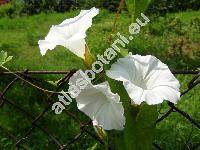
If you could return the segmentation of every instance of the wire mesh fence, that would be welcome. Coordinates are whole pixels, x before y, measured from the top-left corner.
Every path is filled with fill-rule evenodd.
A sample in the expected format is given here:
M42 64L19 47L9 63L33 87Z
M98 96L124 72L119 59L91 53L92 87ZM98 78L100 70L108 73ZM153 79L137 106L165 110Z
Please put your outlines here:
M80 119L78 115L72 112L67 109L64 110L64 114L69 117L78 124L80 131L72 138L67 140L66 143L61 142L61 140L48 130L48 127L44 127L40 124L40 120L47 114L51 111L52 104L57 101L53 97L57 93L50 93L50 94L46 92L41 90L46 96L45 106L41 112L37 115L33 115L33 113L28 111L21 106L16 103L17 100L10 100L7 95L14 85L20 83L16 81L27 81L33 85L33 88L37 88L37 90L44 89L38 84L43 80L38 77L33 77L33 75L61 74L65 76L57 84L56 91L61 90L64 85L68 83L69 78L76 72L73 70L68 72L64 71L30 71L27 70L23 71L17 71L13 73L18 74L19 77L14 76L9 72L0 72L0 76L5 79L9 77L10 82L0 92L0 110L5 106L5 104L9 105L17 111L17 113L21 113L24 117L30 120L30 127L25 129L25 133L21 134L20 133L21 137L17 136L4 126L2 120L0 124L0 129L4 134L5 137L9 138L14 146L18 149L30 149L28 145L26 144L26 140L30 138L31 134L38 130L42 133L47 136L50 141L58 147L58 149L70 149L70 146L80 140L82 136L86 134L101 144L105 144L101 139L95 132L88 129L88 126L92 127L92 122L89 120L84 121ZM197 128L200 129L200 122L193 118L187 113L177 107L173 103L169 102L168 103L169 110L158 119L154 124L161 122L168 117L173 113L177 113L183 117ZM189 74L193 75L192 81L188 82L187 89L181 93L181 96L185 95L198 85L200 82L199 78L200 72L195 70L172 70L172 74L183 74L181 75ZM156 143L152 143L153 146L158 149L162 149ZM26 82L23 84L27 84ZM55 127L55 131L57 130ZM32 100L27 100L30 101Z

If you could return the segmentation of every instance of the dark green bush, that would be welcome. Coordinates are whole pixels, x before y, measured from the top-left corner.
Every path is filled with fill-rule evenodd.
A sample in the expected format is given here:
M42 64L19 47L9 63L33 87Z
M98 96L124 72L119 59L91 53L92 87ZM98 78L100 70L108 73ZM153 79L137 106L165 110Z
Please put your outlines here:
M24 6L22 12L22 13L30 15L35 14L37 14L41 12L54 12L52 11L60 12L64 12L69 11L72 7L76 5L76 3L72 0L23 0L24 2Z
M59 12L65 12L75 8L88 9L92 7L103 8L105 8L111 11L116 11L117 8L119 4L120 0L97 0L99 1L95 0L57 0L23 0L24 2L23 13L30 14L36 14L42 12L50 12L54 11Z
M11 16L12 15L14 10L13 6L9 3L7 4L6 4L0 7L0 18L3 17L7 16Z
M199 10L200 8L200 1L198 0L154 0L154 1L149 8L149 10L148 11L153 13L166 14L168 12L175 12L189 10Z
M23 7L24 7L23 1L21 0L13 0L9 3L5 4L1 6L0 7L0 18L5 17L7 16L11 18L15 16L20 15L21 12Z
M33 14L40 13L42 10L42 0L24 0L24 6L22 12L28 14Z
M46 12L44 13L51 12L66 12L72 9L88 9L92 7L102 8L107 9L110 11L115 12L119 6L120 0L11 0L11 2L7 4L0 6L0 17L2 17L7 16L12 17L16 15L23 15L21 14L30 15L37 14L41 12ZM150 6L148 10L149 13L156 13L163 16L168 12L175 12L189 10L199 10L200 6L200 0L154 0L152 4Z

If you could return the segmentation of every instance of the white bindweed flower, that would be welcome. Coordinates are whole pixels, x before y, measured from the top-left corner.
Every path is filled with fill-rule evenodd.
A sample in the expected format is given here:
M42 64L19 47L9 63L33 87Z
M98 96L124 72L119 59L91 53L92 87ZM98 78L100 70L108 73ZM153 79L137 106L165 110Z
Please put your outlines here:
M166 65L159 60L155 57L150 55L144 56L136 55L132 55L130 52L129 56L128 56L124 58L120 58L117 62L112 65L110 70L105 73L111 78L119 81L123 81L123 84L133 104L139 105L143 102L145 102L150 105L158 104L163 102L163 100L167 100L173 103L177 103L177 102L180 98L180 94L179 89L180 85L179 82L173 75L170 71L167 65Z
M84 58L85 51L85 47L86 41L85 43L86 32L89 27L91 27L92 23L92 18L98 14L99 12L99 10L93 7L89 10L82 10L79 15L73 18L69 19L67 19L60 24L51 27L49 32L47 36L46 35L45 40L39 40L38 42L40 49L41 54L44 55L45 55L47 50L52 50L58 45L63 46L67 48L72 52L78 56L82 58Z
M101 126L103 129L108 130L116 129L117 130L121 130L124 128L125 122L124 111L121 101L120 103L120 98L118 94L113 94L110 89L108 82L107 82L102 83L97 85L89 86L88 85L85 89L84 88L76 99L78 109L82 111L92 119L95 126L96 125Z

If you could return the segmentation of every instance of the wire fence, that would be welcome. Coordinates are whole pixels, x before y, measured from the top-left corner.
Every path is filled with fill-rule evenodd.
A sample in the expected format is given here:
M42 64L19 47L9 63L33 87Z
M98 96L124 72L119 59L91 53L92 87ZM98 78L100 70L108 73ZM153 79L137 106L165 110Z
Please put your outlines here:
M32 77L32 75L38 74L36 75L57 74L61 74L65 77L57 83L57 87L56 91L61 90L64 84L68 83L69 78L75 73L75 69L69 72L65 71L29 71L27 70L23 71L17 71L14 73L19 75L15 76L9 72L0 72L0 76L6 79L12 77L12 79L9 83L0 93L0 109L3 108L6 103L11 106L15 108L17 112L21 113L28 118L31 122L31 127L19 138L6 128L0 124L0 129L5 135L7 137L12 140L17 149L30 149L24 141L30 137L30 136L36 129L39 130L49 138L49 140L53 142L61 150L70 148L70 145L77 142L85 133L90 136L94 139L101 144L105 144L104 143L99 136L94 132L92 132L85 127L92 126L92 121L81 121L78 116L74 114L66 109L65 109L63 113L79 124L80 132L76 135L70 140L65 143L60 142L59 137L53 136L47 127L42 127L39 124L40 121L44 116L50 110L52 105L56 100L53 100L53 96L57 93L47 93L43 91L47 96L46 101L46 107L40 113L38 116L34 116L32 113L25 110L13 100L7 99L7 94L11 89L17 82L18 80L22 80L24 83L24 80L29 81L25 84L32 83L34 88L39 87L39 83L43 80L38 77ZM170 102L168 102L169 110L158 119L155 123L155 125L167 118L170 114L174 113L178 113L182 116L197 128L200 129L200 122L191 117L188 113L183 111ZM187 88L181 93L181 97L189 92L200 83L199 76L200 76L200 72L196 70L171 70L173 74L189 74L193 75L192 80L188 83ZM152 143L155 148L162 149L156 143ZM36 88L39 90L41 88Z

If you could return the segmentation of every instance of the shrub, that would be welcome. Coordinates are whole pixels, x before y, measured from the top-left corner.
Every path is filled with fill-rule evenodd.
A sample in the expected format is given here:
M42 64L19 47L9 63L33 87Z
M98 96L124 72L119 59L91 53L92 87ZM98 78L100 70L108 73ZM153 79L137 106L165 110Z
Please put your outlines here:
M24 5L22 0L13 0L8 3L0 6L0 19L1 17L5 17L7 16L11 18L12 17L17 16L15 15L20 15L21 12Z
M12 4L8 3L6 4L5 4L1 6L0 7L0 18L3 17L7 16L11 16L12 15L14 10Z
M24 0L24 6L22 10L22 13L25 13L31 15L31 14L35 14L40 13L42 9L41 10L42 4L42 0Z
M163 1L158 0L154 0L154 1L149 8L149 10L148 11L153 13L166 14L168 12L175 12L189 10L189 9L192 10L199 10L200 8L200 1L198 0L161 0Z
M29 15L37 14L41 12L66 12L70 10L75 8L84 9L88 9L92 7L103 8L107 9L110 11L115 12L119 6L120 0L10 0L12 1L7 4L0 6L0 17L8 16L11 17L22 14ZM198 0L161 0L163 1L158 0L154 0L150 6L148 10L149 13L156 13L159 15L163 15L163 16L168 12L173 12L182 11L190 9L195 10L199 10L200 8L200 1Z

